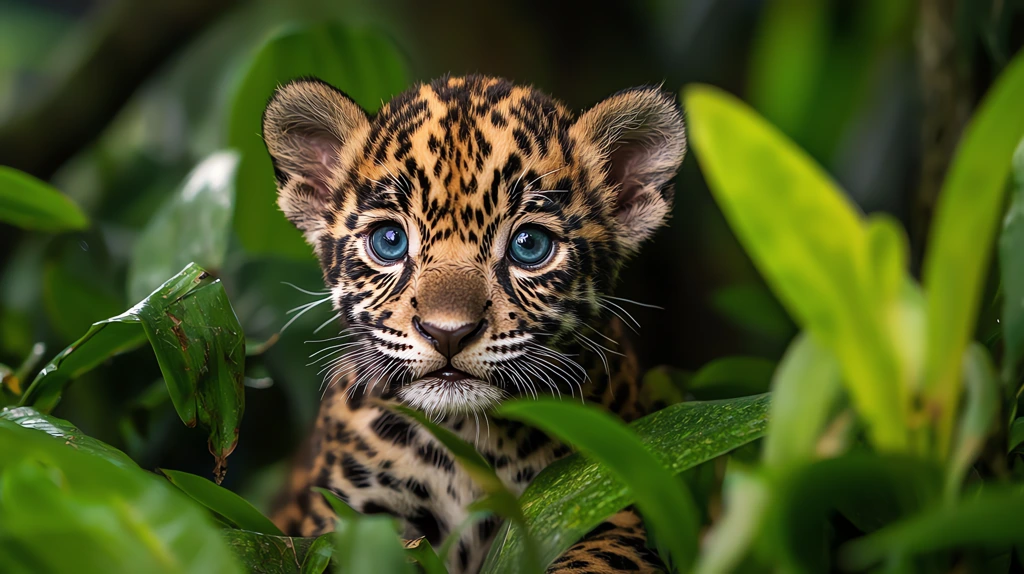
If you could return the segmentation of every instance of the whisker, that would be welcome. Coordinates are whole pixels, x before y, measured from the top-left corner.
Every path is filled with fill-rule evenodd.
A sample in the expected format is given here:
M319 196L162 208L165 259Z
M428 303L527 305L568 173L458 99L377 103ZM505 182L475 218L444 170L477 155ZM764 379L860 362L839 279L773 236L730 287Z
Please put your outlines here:
M600 298L606 299L610 299L614 300L633 304L642 307L660 310L664 310L664 307L656 305L638 302L630 299L622 298L605 295Z
M290 282L282 281L281 283L285 285L289 286L296 290L306 294L315 296L324 295L329 295L330 291L326 290L322 291L310 291L302 288Z

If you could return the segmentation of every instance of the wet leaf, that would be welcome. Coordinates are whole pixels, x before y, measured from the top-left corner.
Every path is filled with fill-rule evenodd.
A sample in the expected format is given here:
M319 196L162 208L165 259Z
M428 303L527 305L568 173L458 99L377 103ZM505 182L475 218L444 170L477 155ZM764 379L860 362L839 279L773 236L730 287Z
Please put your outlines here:
M179 471L158 469L174 485L197 502L201 504L234 527L264 534L283 536L283 532L247 501L238 495L202 477Z
M98 456L119 466L130 468L138 468L135 462L123 452L103 442L88 436L68 421L49 415L40 413L29 407L12 407L0 410L0 424L11 423L24 428L43 432L54 438L64 442L64 444L76 450Z
M333 533L329 533L317 537L309 548L301 565L300 574L321 574L327 570L334 552Z
M541 564L548 564L606 518L635 501L629 490L607 469L597 463L577 454L554 463L538 474L519 500L531 533L537 541ZM630 425L651 452L675 474L699 465L761 437L765 431L769 402L767 394L720 401L681 403L651 414ZM517 572L523 547L522 533L514 526L509 528L507 536L498 536L482 571L492 573Z
M0 421L0 531L4 534L0 548L0 572L78 572L133 573L141 572L191 574L240 572L237 563L217 533L217 529L200 507L161 479L136 467L118 465L103 457L69 448L59 440L38 431L22 428L9 421Z
M287 537L264 534L244 530L222 529L219 536L225 541L247 572L263 574L299 574L303 563L307 558L318 538Z
M275 88L291 80L310 76L319 78L341 89L369 112L375 112L382 102L406 88L409 82L404 59L390 40L377 31L353 29L332 24L322 24L296 28L290 28L269 39L252 58L235 88L230 110L229 144L241 153L236 182L238 196L235 217L235 230L242 244L250 253L282 255L311 261L312 251L300 234L282 215L276 205L275 177L270 159L260 136L263 111Z
M85 229L89 226L88 218L71 199L46 183L28 174L6 166L0 166L0 221L26 229L55 232Z
M549 399L526 401L517 401L501 405L495 413L499 416L521 421L556 437L580 450L586 457L599 462L627 486L645 522L653 533L662 555L668 557L675 568L682 571L689 570L696 556L698 537L698 513L690 491L681 480L677 479L628 427L610 414L595 407Z
M145 299L123 314L95 323L84 336L63 351L41 370L22 398L21 404L32 406L42 412L48 412L57 404L63 389L69 382L117 353L134 348L148 339L152 346L175 408L183 422L190 427L200 423L210 431L209 447L217 462L214 472L219 481L223 476L227 458L237 442L238 426L244 410L244 336L221 284L196 265L191 264Z

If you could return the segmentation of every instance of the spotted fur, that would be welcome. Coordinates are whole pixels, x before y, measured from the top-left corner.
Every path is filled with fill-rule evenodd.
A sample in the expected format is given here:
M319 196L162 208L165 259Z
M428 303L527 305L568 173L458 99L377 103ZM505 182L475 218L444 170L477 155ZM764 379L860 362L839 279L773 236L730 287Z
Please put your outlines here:
M408 90L371 117L341 92L317 80L299 80L279 88L264 113L264 137L276 169L280 209L304 234L319 258L330 297L345 327L336 346L325 350L327 388L307 459L294 472L290 500L276 518L289 532L311 536L332 529L333 513L310 486L330 488L361 513L388 513L403 519L408 539L423 536L435 545L468 517L466 507L482 493L441 445L413 422L381 406L381 402L402 402L424 411L478 447L510 489L520 494L539 471L570 451L537 430L487 415L488 409L506 398L552 394L599 403L628 421L645 412L638 399L638 370L623 334L623 304L609 295L625 262L666 218L671 208L672 180L686 149L682 114L673 96L651 86L619 92L578 116L537 90L484 76L443 78ZM645 546L642 526L630 511L622 511L551 565L551 571L658 570L661 564ZM498 523L487 519L464 532L447 561L452 572L478 571ZM526 224L549 230L555 241L550 257L533 266L518 265L506 255L511 236ZM368 236L382 223L398 224L408 235L408 254L396 263L382 261L367 247ZM462 350L447 357L421 325L465 333ZM469 375L456 383L429 374L452 367Z

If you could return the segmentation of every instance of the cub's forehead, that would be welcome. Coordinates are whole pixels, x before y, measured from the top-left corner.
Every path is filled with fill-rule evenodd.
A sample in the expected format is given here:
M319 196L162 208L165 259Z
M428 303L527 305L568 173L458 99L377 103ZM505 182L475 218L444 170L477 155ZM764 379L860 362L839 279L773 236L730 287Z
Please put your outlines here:
M411 89L385 105L372 121L362 150L358 172L374 179L395 179L401 176L422 190L427 188L442 195L479 193L498 182L514 177L535 177L562 167L571 159L572 145L567 132L574 118L565 107L536 89L514 85L504 80L484 77L443 78Z

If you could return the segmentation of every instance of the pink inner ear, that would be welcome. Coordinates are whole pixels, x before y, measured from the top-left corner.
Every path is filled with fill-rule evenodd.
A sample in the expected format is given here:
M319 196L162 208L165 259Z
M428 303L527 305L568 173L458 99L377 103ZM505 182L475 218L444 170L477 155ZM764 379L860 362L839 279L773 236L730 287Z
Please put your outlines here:
M326 133L313 133L305 137L303 144L306 150L308 170L305 175L308 183L317 190L318 199L325 200L330 197L330 183L334 169L338 161L338 148L337 141Z
M616 212L622 212L637 200L643 188L643 184L640 177L643 164L648 154L642 140L623 140L609 155L608 183L612 185L620 185L616 203Z

